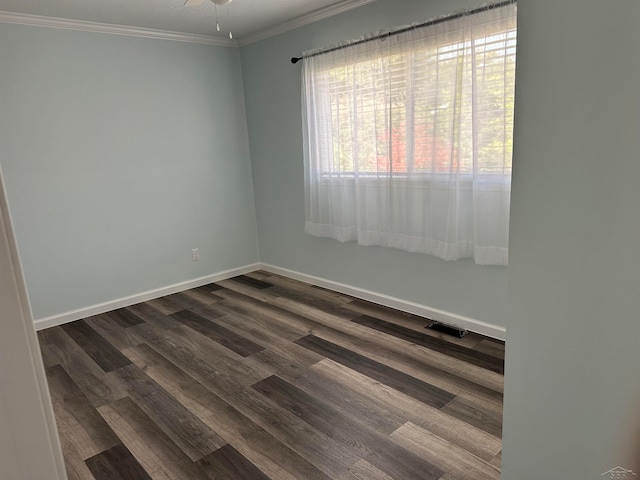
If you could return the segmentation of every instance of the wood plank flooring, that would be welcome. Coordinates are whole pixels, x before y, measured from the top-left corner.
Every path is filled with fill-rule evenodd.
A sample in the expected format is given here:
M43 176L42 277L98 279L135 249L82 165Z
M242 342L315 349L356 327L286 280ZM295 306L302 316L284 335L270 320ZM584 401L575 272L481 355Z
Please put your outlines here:
M38 332L69 480L185 480L196 479L255 480L376 480L492 480L500 478L504 344L472 333L461 339L427 329L425 319L266 272L256 272Z

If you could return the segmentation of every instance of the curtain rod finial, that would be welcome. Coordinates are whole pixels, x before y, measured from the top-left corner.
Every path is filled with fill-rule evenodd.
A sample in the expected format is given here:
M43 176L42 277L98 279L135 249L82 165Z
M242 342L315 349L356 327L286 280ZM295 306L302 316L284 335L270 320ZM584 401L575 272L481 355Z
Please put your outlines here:
M294 64L298 63L298 62L303 59L302 58L296 57L292 57L291 59L291 63Z

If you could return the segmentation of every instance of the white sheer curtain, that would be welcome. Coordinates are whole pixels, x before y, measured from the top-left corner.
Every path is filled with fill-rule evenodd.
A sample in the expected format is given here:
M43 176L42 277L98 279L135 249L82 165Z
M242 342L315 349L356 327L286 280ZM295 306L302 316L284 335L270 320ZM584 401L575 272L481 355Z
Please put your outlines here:
M516 39L516 6L511 4L409 31L380 40L374 40L318 55L306 52L303 66L303 126L305 154L306 232L313 235L434 255L449 260L471 257L479 264L507 265L508 245Z

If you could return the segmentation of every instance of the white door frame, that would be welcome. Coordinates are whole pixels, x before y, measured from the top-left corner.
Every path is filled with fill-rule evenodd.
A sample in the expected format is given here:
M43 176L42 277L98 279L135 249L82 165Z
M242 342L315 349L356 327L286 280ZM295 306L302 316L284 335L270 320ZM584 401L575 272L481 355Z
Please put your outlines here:
M66 480L67 478L44 369L34 325L13 231L3 179L0 170L0 480Z

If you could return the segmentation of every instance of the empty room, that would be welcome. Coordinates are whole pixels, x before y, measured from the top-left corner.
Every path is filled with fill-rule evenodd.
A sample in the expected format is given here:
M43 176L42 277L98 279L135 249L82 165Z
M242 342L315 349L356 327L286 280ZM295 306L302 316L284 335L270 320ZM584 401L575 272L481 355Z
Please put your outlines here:
M0 0L0 442L0 480L239 479L512 480L630 478L640 475L640 379L638 373L640 270L640 93L640 3L634 0L509 0L484 3L473 0L68 0Z

